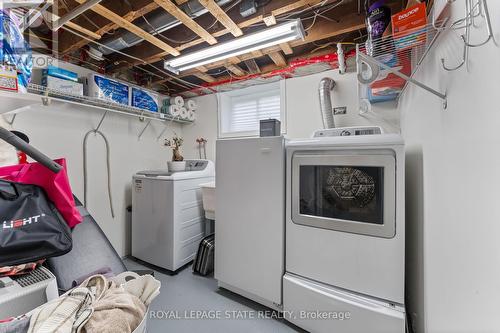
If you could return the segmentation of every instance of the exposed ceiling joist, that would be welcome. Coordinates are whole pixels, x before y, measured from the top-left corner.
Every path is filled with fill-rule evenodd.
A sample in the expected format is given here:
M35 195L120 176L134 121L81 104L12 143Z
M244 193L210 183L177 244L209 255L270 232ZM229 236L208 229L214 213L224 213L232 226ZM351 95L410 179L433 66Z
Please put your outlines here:
M198 72L193 75L195 76L206 82L211 83L217 81L215 78L208 74L200 72Z
M180 55L180 52L171 46L154 36L117 14L103 6L98 4L91 8L91 10L115 23L121 27L131 32L154 45L168 53L174 56ZM85 3L86 0L75 0L79 3Z
M195 68L204 73L206 73L208 71L208 67L207 69L206 67L202 65Z
M149 13L158 8L158 4L152 2L138 10L133 10L124 15L123 18L128 21L131 22L140 17ZM82 39L78 41L66 46L62 46L61 54L66 54L72 52L81 48L89 43L89 41L85 39ZM112 22L105 25L98 29L95 33L101 37L108 32L116 29L121 26L116 23ZM98 39L97 37L93 39Z
M101 37L102 36L81 26L70 21L68 23L67 21L64 25L72 29L84 34L96 40L99 40Z
M264 52L263 54L262 50L254 50L256 51L252 51L251 54L255 57L253 58L258 58L264 56Z
M290 0L275 0L270 3L273 7L272 14L275 16L285 14L289 12L305 6L311 6L319 4L325 0L308 0L296 1L290 4ZM135 65L146 63L153 63L161 60L168 55L168 52L161 52L156 54L147 56L136 54L135 56L142 58L145 62L129 61L128 64ZM263 22L264 16L260 15L236 24L241 29L245 28L257 23ZM189 48L204 42L201 38L181 45L176 48L179 52ZM230 31L226 28L211 34L216 38L229 33ZM130 65L121 64L111 69L111 71L117 71Z
M168 0L154 0L154 2L160 6L168 12L205 41L211 45L216 44L217 40L207 31L190 17L176 5L172 1Z
M279 45L281 49L286 55L290 55L293 54L293 50L289 44L290 43L283 43L279 44Z
M287 62L285 58L280 51L276 51L278 52L273 52L268 54L268 55L275 64L280 67L285 67L287 64Z
M273 15L268 15L270 16L265 16L263 19L265 24L269 27L270 26L276 25L277 21L276 22L276 17Z
M101 37L102 36L81 26L73 22L69 21L67 21L64 25L70 28L86 35L94 39L100 39ZM61 18L59 16L53 13L51 13L47 11L42 14L45 20L46 20L52 23L57 21Z
M256 74L261 72L261 71L258 65L255 60L255 59L252 58L252 59L245 60L245 64L247 65L248 69L249 70L251 74Z
M176 0L177 5L181 5L189 1L190 0Z
M200 3L202 5L228 30L230 31L233 36L237 37L243 35L242 30L238 26L220 6L213 0L198 0Z
M233 64L231 64L226 66L227 69L237 76L243 76L245 75L245 71L239 67L240 66Z

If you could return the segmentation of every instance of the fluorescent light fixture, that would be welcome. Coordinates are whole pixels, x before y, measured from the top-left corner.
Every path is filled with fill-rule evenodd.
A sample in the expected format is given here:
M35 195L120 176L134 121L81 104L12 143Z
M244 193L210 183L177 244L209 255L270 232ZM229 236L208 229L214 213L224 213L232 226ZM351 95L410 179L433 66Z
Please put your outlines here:
M258 50L297 39L303 39L305 35L301 20L299 19L282 24L226 42L222 43L194 52L165 61L164 65L165 69L169 70L175 73L232 57Z

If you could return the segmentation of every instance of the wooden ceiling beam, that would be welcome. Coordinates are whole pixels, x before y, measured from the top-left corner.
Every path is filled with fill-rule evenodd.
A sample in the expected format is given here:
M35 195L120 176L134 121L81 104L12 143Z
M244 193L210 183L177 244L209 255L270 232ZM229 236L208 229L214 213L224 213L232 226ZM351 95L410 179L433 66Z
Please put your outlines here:
M168 0L154 0L154 2L181 22L188 28L191 30L205 41L211 45L216 44L217 40L207 31L190 17L176 5L172 1Z
M198 72L193 74L195 76L206 82L211 83L217 81L216 78L215 78L208 74L202 72Z
M105 7L99 4L97 4L90 9L98 14L115 23L119 26L133 33L143 39L174 56L180 55L180 52L171 46L154 36L132 23L126 19ZM74 0L81 4L86 2L86 0Z
M73 22L69 21L64 24L64 25L74 30L84 34L89 37L93 38L94 39L100 39L101 35L98 34L79 25ZM59 20L60 18L59 16L54 13L52 13L47 11L42 14L43 18L51 23L50 24Z
M285 58L280 51L276 51L278 52L272 52L268 54L268 55L275 64L280 67L284 67L287 66L287 62Z
M220 6L213 0L198 0L200 4L206 8L233 36L238 37L243 35L242 30L238 26Z
M240 66L233 64L231 64L226 66L227 69L237 76L244 76L246 74L244 70L239 67Z
M259 67L254 58L250 58L252 59L245 60L245 64L247 65L248 69L251 74L257 74L261 72L260 68Z
M273 16L282 15L305 6L313 6L319 4L325 0L304 0L291 2L290 0L274 0L267 6L273 6L271 12ZM263 22L265 16L259 15L250 19L237 23L238 28L242 29L250 26L254 24ZM168 52L161 52L156 54L148 56L136 55L138 57L143 58L146 63L156 62L168 55ZM180 52L184 50L200 44L205 41L200 38L181 45L175 48ZM229 29L225 28L211 34L216 38L230 33ZM128 66L126 65L119 65L111 69L112 72L117 71ZM140 64L143 62L133 61L129 61L129 63L135 65ZM266 10L267 5L264 9Z
M313 6L319 4L325 0L304 0L292 2L282 0L284 1L272 1L271 4L278 3L289 3L286 5L278 8L271 11L272 15L275 16L281 15L300 8L306 6ZM258 23L264 22L264 15L259 15L257 16L239 23L236 25L241 29L246 28ZM198 39L191 42L182 45L177 48L180 51L191 47L200 44L203 40ZM215 37L219 37L231 32L227 28L211 34Z
M206 73L208 71L208 67L207 69L206 67L202 65L195 68L204 73Z
M142 9L130 11L123 16L124 19L131 22L140 17L149 13L158 8L158 5L154 2L152 2L147 5L140 8ZM81 48L89 43L89 41L85 39L80 40L71 44L61 50L61 54L66 54L72 52ZM116 23L112 22L105 25L98 29L95 33L101 37L108 32L119 28L120 26ZM97 37L93 39L98 39Z
M293 50L290 45L289 43L281 43L279 45L281 49L284 53L284 54L289 55L293 54Z
M277 24L276 18L275 16L271 14L271 15L263 17L263 20L266 25L267 26L269 27Z

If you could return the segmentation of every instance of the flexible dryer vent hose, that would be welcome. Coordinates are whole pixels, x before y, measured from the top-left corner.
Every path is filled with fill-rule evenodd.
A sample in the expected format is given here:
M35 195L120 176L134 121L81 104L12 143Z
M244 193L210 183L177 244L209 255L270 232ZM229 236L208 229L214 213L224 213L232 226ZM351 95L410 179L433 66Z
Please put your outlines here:
M88 138L90 134L99 134L103 138L106 148L106 156L107 174L107 178L108 196L111 214L113 218L115 217L113 205L111 185L110 159L110 150L109 141L103 133L98 130L91 130L85 134L83 145L83 159L84 181L84 207L87 207L88 182L87 161L87 144Z
M323 78L320 82L319 89L320 109L322 114L323 126L325 129L330 128L335 128L335 123L333 113L333 109L331 99L331 92L334 88L336 84L334 80L330 78Z

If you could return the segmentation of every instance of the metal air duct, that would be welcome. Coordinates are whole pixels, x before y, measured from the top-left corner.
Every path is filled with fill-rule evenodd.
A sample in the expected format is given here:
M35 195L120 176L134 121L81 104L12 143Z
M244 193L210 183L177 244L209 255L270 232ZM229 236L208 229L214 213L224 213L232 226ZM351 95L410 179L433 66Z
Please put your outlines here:
M319 90L320 108L322 114L323 126L325 129L330 128L335 128L335 124L331 99L331 92L334 88L336 84L334 80L330 78L323 78L320 82L319 86Z

